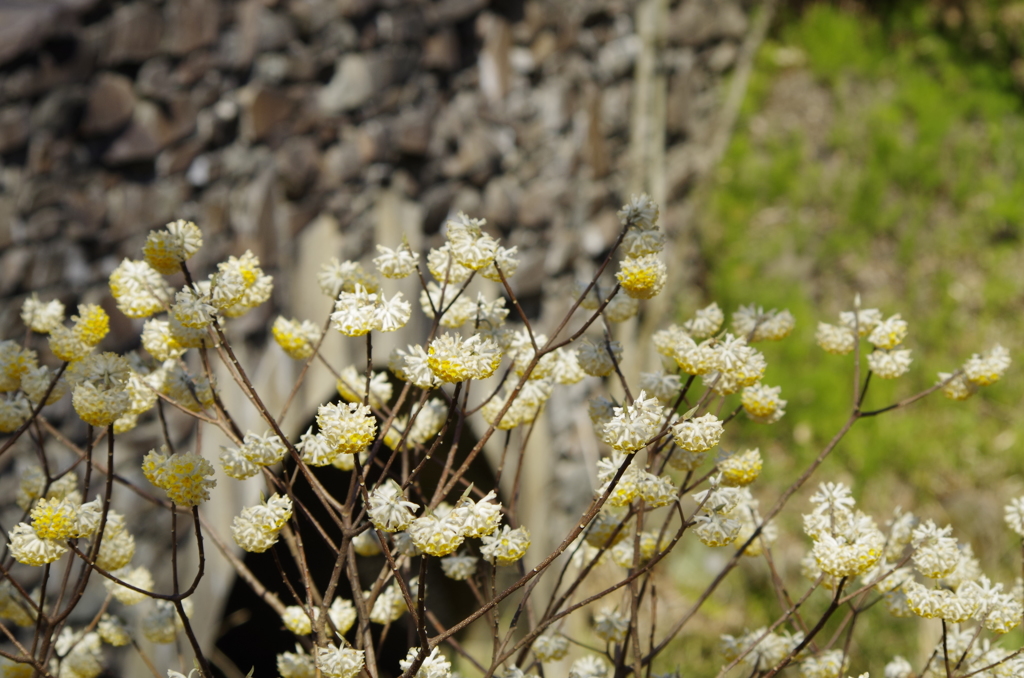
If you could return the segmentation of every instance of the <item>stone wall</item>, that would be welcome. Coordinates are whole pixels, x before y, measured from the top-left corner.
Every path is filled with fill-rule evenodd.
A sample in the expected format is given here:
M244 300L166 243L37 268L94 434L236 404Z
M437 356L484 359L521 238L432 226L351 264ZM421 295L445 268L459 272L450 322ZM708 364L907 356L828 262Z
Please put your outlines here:
M192 218L204 229L206 245L193 265L203 275L224 256L252 249L275 279L273 302L230 325L260 392L284 397L294 378L294 366L277 350L264 350L267 326L277 312L320 321L329 305L316 288L315 271L327 257L367 258L377 241L394 246L405 233L415 246L437 245L445 217L459 210L487 219L507 245L519 246L522 263L511 284L538 325L566 310L562 295L574 278L587 278L618 233L616 211L634 190L645 189L662 202L663 224L673 237L676 262L685 261L690 190L719 154L727 78L749 50L751 0L0 0L0 325L4 338L21 335L17 313L25 294L101 303L111 312L114 331L103 349L129 350L140 326L115 311L106 278L123 257L139 258L146 231L177 218ZM598 448L581 404L589 392L582 386L549 405L547 423L533 433L522 506L544 512L554 496L566 519L590 496L589 478ZM232 587L232 570L224 562L210 560L201 598L211 605L198 620L200 636L212 639L219 626L218 604ZM226 534L231 516L258 496L259 488L223 480L206 515ZM311 381L292 412L307 412L331 393L330 375ZM556 515L524 516L539 549L559 523ZM123 442L143 450L159 444L159 429L143 426ZM255 431L264 428L242 397L227 406ZM139 547L158 566L160 546ZM678 284L686 284L685 267L672 266ZM339 337L330 355L346 360ZM297 415L285 429L291 434L304 424ZM203 448L215 456L217 441L207 437ZM127 459L124 473L137 473L137 463Z

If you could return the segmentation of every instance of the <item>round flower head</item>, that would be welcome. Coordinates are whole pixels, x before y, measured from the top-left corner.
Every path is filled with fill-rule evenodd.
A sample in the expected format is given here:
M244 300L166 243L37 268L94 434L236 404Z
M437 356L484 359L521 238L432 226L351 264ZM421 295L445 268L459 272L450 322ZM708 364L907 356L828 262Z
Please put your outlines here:
M675 441L680 447L687 451L701 453L709 450L718 444L724 429L721 421L711 413L696 418L683 421L676 424L671 427L672 434Z
M518 268L519 264L519 259L517 258L518 248L516 247L507 248L499 246L496 250L493 262L487 266L480 270L480 275L486 279L496 282L501 282L503 275L506 280L512 277Z
M144 591L154 591L154 582L151 574L147 567L123 567L111 573L122 581ZM129 606L137 604L149 598L146 594L124 586L108 579L104 578L104 585L108 592L121 603Z
M329 643L326 647L317 647L315 662L321 673L329 678L355 678L362 670L364 666L364 651L346 647L339 648Z
M485 560L501 565L510 565L521 559L525 554L530 544L530 536L528 530L522 526L513 530L510 526L504 525L501 531L482 537L481 555Z
M593 624L594 630L597 636L606 642L611 643L618 643L623 641L629 628L629 620L616 609L604 609L597 613L593 619Z
M55 299L48 302L41 302L35 292L30 297L26 298L21 308L21 318L25 325L34 332L42 334L49 334L64 321L64 304Z
M414 675L414 678L448 678L452 675L450 662L440 652L438 647L434 647L423 661L420 667ZM420 647L413 647L409 651L405 659L398 661L402 671L408 670L413 664L420 651Z
M726 456L718 461L718 469L722 476L722 484L727 486L738 487L749 485L759 476L763 464L759 449L755 448L741 453L736 453Z
M125 622L117 617L104 612L97 627L97 632L101 640L110 645L116 647L125 646L131 642L131 638L129 630Z
M134 536L127 530L125 517L112 510L108 510L107 522L104 531L99 553L96 562L98 567L112 571L117 570L128 565L134 555L136 546Z
M102 307L94 304L83 304L78 307L79 315L70 317L74 324L72 329L76 337L85 344L93 348L109 333L109 317Z
M356 535L352 540L353 549L357 555L369 557L381 554L381 548L376 531L369 530Z
M728 663L744 655L739 664L745 673L759 674L769 670L780 662L798 646L803 639L803 633L781 635L768 632L768 628L762 627L736 637L729 635L723 635L720 640L719 651Z
M1024 497L1017 497L1007 504L1004 510L1004 518L1007 525L1018 535L1024 538Z
M389 586L380 592L370 611L369 617L372 622L382 624L387 624L398 620L408 609L402 593L397 583L393 581ZM411 590L416 590L416 579L410 582ZM368 597L369 592L364 592L364 598Z
M468 280L473 271L459 263L452 253L450 243L446 242L442 247L431 249L427 255L427 268L439 285L447 283L447 287L453 287L459 285Z
M657 433L662 417L662 406L656 398L646 398L645 391L641 390L633 404L614 408L613 418L602 427L602 439L615 449L630 452L640 449Z
M419 258L418 254L412 251L407 239L403 238L401 245L397 248L393 249L380 245L376 246L379 256L373 259L373 263L381 274L388 278L399 279L404 278L413 273L416 269Z
M209 499L209 490L216 485L216 480L211 477L214 473L214 466L203 457L193 453L175 454L168 457L154 450L146 455L143 464L143 469L146 476L153 484L165 490L173 503L182 506L196 506Z
M460 212L455 220L448 220L446 227L446 233L451 253L455 261L462 266L472 271L481 270L492 264L495 258L498 246L497 241L489 235L483 232L481 228L486 222L482 219L471 219L466 215Z
M989 353L983 356L976 354L964 364L964 374L970 382L979 386L991 385L1000 379L1011 363L1009 352L998 343Z
M741 399L742 405L749 418L757 422L769 424L777 422L785 413L786 400L780 398L781 387L771 387L761 384L756 384L743 389Z
M568 652L569 644L568 640L565 636L555 633L539 635L535 640L532 647L535 656L542 662L556 661L565 657Z
M222 453L219 458L223 470L230 477L239 480L244 480L254 476L259 473L260 467L248 460L238 448L230 448L222 446Z
M67 551L67 547L59 541L40 538L28 523L19 523L9 532L9 548L11 556L20 563L32 566L40 566L56 561Z
M37 366L36 352L21 347L18 343L12 340L0 341L0 392L9 392L19 389L22 377Z
M884 535L877 528L872 519L858 511L856 518L852 521L850 529L843 530L841 534L834 535L827 532L820 534L815 542L812 552L822 571L834 577L850 577L862 574L874 566L881 556L884 545Z
M362 336L377 328L377 323L375 315L377 295L367 292L362 286L357 286L354 292L341 292L335 303L335 310L330 317L335 328L344 335L352 337Z
M95 632L84 633L80 632L76 633L69 627L65 627L57 639L54 647L61 658L59 675L74 678L97 678L103 671L101 648L102 644L99 634Z
M247 431L243 439L243 444L239 451L248 461L257 466L268 466L278 463L283 460L288 453L288 449L281 439L274 433L268 431L262 436Z
M356 610L352 601L342 598L339 596L334 598L328 610L328 616L338 633L343 635L349 631L355 623L357 616Z
M463 581L472 576L475 572L479 558L466 554L461 555L453 555L442 558L440 562L442 570L447 578L457 581Z
M402 293L398 292L390 299L378 294L378 300L374 311L375 329L384 332L391 332L400 329L406 325L411 316L411 304L402 298Z
M682 329L690 336L695 339L704 339L717 334L724 321L724 313L718 305L714 302L704 308L697 310L693 318L687 321L683 324Z
M159 361L174 359L181 356L187 348L181 345L171 333L170 324L167 320L150 319L144 323L141 337L143 348Z
M897 655L889 663L885 665L884 672L884 678L912 678L915 674L912 666L908 660L901 656Z
M289 498L274 494L260 505L244 508L240 516L234 517L232 525L232 535L236 543L244 550L255 553L264 552L276 543L279 532L292 515L292 504Z
M726 515L715 513L702 513L695 517L696 525L693 530L703 544L710 547L723 547L734 543L741 527L740 522Z
M406 529L414 519L413 511L419 509L418 505L405 499L401 489L395 481L389 478L372 492L369 497L368 517L376 528L386 532L396 532Z
M320 328L309 320L299 321L278 316L272 327L272 334L276 342L286 353L290 357L296 360L305 360L311 356L315 346L319 341L322 335Z
M632 227L641 231L648 231L656 228L659 215L659 206L645 192L638 195L632 195L628 204L624 205L617 214L623 227Z
M624 257L636 258L647 255L660 253L664 248L666 239L664 234L655 230L647 230L631 229L625 234L621 247Z
M78 535L77 506L67 499L40 499L30 513L33 529L39 538L60 541L85 535Z
M431 342L427 350L428 365L436 377L445 383L456 383L471 379L483 379L492 375L500 363L502 356L501 350L493 341L475 335L465 340L447 333Z
M492 490L477 502L466 499L461 500L454 511L462 523L462 534L468 538L479 538L493 533L498 528L502 514L500 502L496 501L496 492Z
M272 277L264 274L257 256L248 250L240 257L231 256L227 261L218 264L218 272L210 276L209 300L211 304L226 316L232 318L241 316L269 299L273 289Z
M74 385L72 396L73 407L82 419L88 423L97 426L108 426L131 406L131 395L126 389L131 370L127 359L112 353L89 356L77 363L73 369L68 371L67 377Z
M840 678L847 665L843 650L824 650L817 655L805 658L801 666L801 673L804 678Z
M908 332L908 326L906 321L902 320L899 314L897 314L877 324L867 337L868 342L875 346L876 349L891 350L899 346L906 337Z
M952 530L951 525L939 529L933 521L929 520L919 525L913 532L912 541L915 550L912 561L919 572L927 577L935 579L945 577L954 571L960 559L960 552L955 538L949 536Z
M639 536L639 557L637 557L634 548L634 541L632 536L619 542L611 550L611 556L616 565L628 569L634 567L634 564L643 564L649 561L658 550L658 546L656 536L647 532L641 532Z
M32 412L32 404L24 394L9 392L0 400L0 432L4 433L14 431L28 420Z
M608 322L613 323L622 323L636 316L639 310L639 304L638 300L624 293L616 292L604 308L604 315Z
M842 312L840 315L840 324L852 331L857 331L862 338L870 335L883 319L882 313L877 309L861 309L855 312Z
M477 316L477 305L465 294L460 294L459 288L451 284L443 287L434 282L429 282L426 289L420 292L420 308L428 318L433 319L440 313L441 317L439 321L440 326L454 329L460 327Z
M667 267L657 254L649 254L634 258L625 258L620 263L620 269L615 277L627 295L635 299L649 299L655 296L663 289L667 279Z
M874 374L885 379L895 379L907 372L912 361L910 349L898 349L890 351L876 350L867 356L869 367Z
M657 372L644 372L640 374L640 388L659 400L663 405L670 406L678 396L682 384L679 375L671 374L661 370Z
M111 274L109 280L110 289L120 311L129 317L136 318L148 317L165 309L170 302L172 294L171 289L157 271L144 261L135 261L125 258Z
M595 342L588 338L584 338L577 346L577 357L580 367L590 376L602 377L611 374L615 368L615 364L621 362L622 354L622 345L618 342Z
M372 275L365 271L360 263L352 261L339 262L336 257L331 257L330 261L322 265L317 277L319 285L324 294L332 298L337 298L342 291L355 292L357 286L362 288L371 293L376 292L379 288L379 281Z
M430 367L426 350L421 345L409 345L406 349L396 348L389 357L388 365L390 370L400 379L407 381L422 389L429 389L438 386L441 382L434 374Z
M340 372L340 377L336 383L339 394L348 402L362 403L366 395L366 375L358 371L355 366L349 365ZM369 388L369 404L371 408L376 409L385 405L391 399L393 392L391 384L384 372L379 372L374 374L370 381Z
M837 326L829 324L823 322L819 322L816 333L816 340L819 346L829 353L837 355L844 355L849 353L854 349L855 343L855 334L850 328L843 326Z
M338 454L354 454L362 451L372 442L377 432L376 419L371 415L369 407L354 403L329 403L318 408L317 423L322 434L333 446Z
M316 674L316 668L313 656L306 654L304 650L300 644L296 644L296 652L289 652L279 653L276 658L276 663L278 674L283 678L315 678Z
M194 223L183 220L168 223L165 230L154 231L149 234L143 249L144 255L147 263L158 272L165 275L170 275L180 271L180 264L194 255L203 244L201 231Z
M285 628L294 634L299 635L309 635L312 631L312 622L304 609L299 606L287 606L284 611L282 618Z
M171 308L171 314L178 323L187 328L195 330L202 330L208 327L212 323L217 311L210 302L210 297L194 287L187 286L180 289L174 296L174 304Z
M48 342L51 352L59 359L66 362L74 362L84 358L92 351L92 346L84 342L73 329L58 324L49 334Z
M733 315L732 326L737 335L745 337L750 342L770 340L781 340L790 334L795 324L792 314L787 310L779 311L772 309L766 312L760 307L750 306L741 306Z
M214 400L212 388L209 380L204 376L194 376L185 371L180 363L174 362L165 363L164 379L160 385L160 391L169 398L184 407L192 411L197 412L212 405Z
M301 437L299 443L294 446L301 453L303 462L311 466L326 466L332 464L338 456L334 447L322 433L313 434L311 426ZM255 474L257 468L253 466L251 475Z
M142 619L142 630L145 637L152 642L160 644L169 644L175 642L177 630L183 628L183 624L174 605L170 601L162 600L154 600L153 609ZM187 616L191 616L193 604L191 599L186 598L182 603Z
M941 389L944 396L949 399L959 401L966 400L978 391L979 386L975 383L968 380L964 374L960 373L949 373L939 372L937 384L943 384Z
M588 655L576 660L571 665L568 674L569 678L607 678L608 674L608 665L603 659L596 655Z
M408 528L407 533L419 550L433 556L446 556L454 553L463 542L465 537L462 531L462 523L460 517L455 512L451 512L441 518L436 513L426 515L414 520Z
M4 579L0 584L0 619L8 619L23 628L35 625L35 614L22 598L20 593L15 587L10 580Z

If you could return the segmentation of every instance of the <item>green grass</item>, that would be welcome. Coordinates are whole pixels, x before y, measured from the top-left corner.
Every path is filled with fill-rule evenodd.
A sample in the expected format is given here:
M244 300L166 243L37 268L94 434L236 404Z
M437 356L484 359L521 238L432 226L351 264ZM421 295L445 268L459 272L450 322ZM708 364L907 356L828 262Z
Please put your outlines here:
M742 422L728 444L759 446L766 455L765 484L754 493L775 496L768 488L793 478L843 422L851 406L853 358L832 356L817 348L813 337L818 320L834 323L859 292L865 306L903 315L912 329L906 345L915 352L911 374L892 382L873 379L864 408L882 407L932 385L938 371L952 371L971 355L1000 342L1018 356L1024 334L1020 300L1024 299L1024 110L1004 67L969 58L932 29L919 9L892 14L884 22L821 4L787 23L759 54L741 120L706 201L698 236L708 281L707 299L694 299L688 310L714 299L728 312L745 303L792 310L799 324L793 335L781 343L760 346L770 362L764 383L782 386L788 414L772 429ZM859 422L819 472L818 480L841 479L850 483L864 508L883 521L896 503L922 508L920 514L953 524L957 535L971 541L989 574L1004 580L1020 568L1013 560L1014 542L1001 527L1002 503L1022 490L1024 424L1015 412L1024 395L1020 369L1015 364L1004 380L960 404L935 395L904 410ZM857 635L889 638L870 666L850 668L880 673L884 662L906 642L910 653L917 642L880 615L872 615ZM827 104L824 114L787 125L785 114L802 116L801 101L786 100L796 92ZM784 53L790 62L794 47L804 55L804 65L782 67Z

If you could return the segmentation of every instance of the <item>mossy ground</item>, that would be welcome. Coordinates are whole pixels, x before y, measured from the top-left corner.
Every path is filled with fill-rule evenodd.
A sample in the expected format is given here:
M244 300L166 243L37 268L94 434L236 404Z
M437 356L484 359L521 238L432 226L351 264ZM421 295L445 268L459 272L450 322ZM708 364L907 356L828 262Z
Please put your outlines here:
M935 30L922 3L882 18L820 4L787 19L760 51L737 131L706 195L696 234L708 297L689 299L684 314L713 299L729 312L744 303L792 310L798 329L782 343L761 346L770 363L764 383L781 386L789 403L785 419L770 429L746 421L735 428L727 445L759 445L766 458L765 476L753 490L766 503L811 460L842 423L851 409L852 357L829 356L813 342L818 320L834 323L859 292L864 306L902 315L911 325L906 345L915 352L911 374L893 382L873 380L864 408L882 407L932 385L939 371L952 371L971 355L1001 342L1017 360L1003 381L960 404L936 394L904 410L859 422L812 481L842 480L852 486L861 506L882 523L898 503L942 524L951 523L962 541L970 541L987 574L1007 583L1020 568L1018 543L1002 524L1002 505L1024 489L1024 424L1017 414L1024 390L1020 367L1024 320L1020 314L1024 290L1024 101L1005 67L969 56ZM880 675L885 662L899 652L916 663L935 641L935 625L908 620L893 623L879 606L858 623L854 642L872 651L850 667L850 673ZM708 620L734 634L770 622L779 612L761 563L750 568L716 594L721 606ZM683 640L663 668L684 667L683 675L714 675L721 663L706 643ZM677 581L693 592L694 568L704 568L696 553L677 572ZM781 547L786 557L799 557L810 542L797 538ZM792 564L783 570L797 597L804 586ZM806 508L806 496L797 496L789 507L796 516ZM741 619L730 613L745 602L750 613ZM782 530L799 532L799 521L788 520ZM1019 630L1005 640L1020 645Z

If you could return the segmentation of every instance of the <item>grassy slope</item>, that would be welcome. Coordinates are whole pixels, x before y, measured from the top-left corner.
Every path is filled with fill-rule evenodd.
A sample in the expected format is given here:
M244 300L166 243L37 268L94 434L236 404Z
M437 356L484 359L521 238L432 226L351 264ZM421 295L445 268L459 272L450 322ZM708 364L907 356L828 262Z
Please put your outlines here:
M965 60L917 15L896 16L885 29L873 19L818 5L788 25L760 54L743 116L710 195L699 232L710 297L729 311L744 303L791 309L799 327L786 342L762 347L770 361L765 383L782 385L790 413L775 429L743 424L733 446L748 442L767 452L766 481L774 484L793 477L840 425L849 409L851 361L818 350L813 339L817 321L834 322L859 291L866 306L901 314L911 325L912 373L895 382L873 382L866 407L882 406L933 384L937 371L950 371L970 355L1000 342L1018 357L1022 342L1020 303L1024 289L1024 181L1024 111L1004 72ZM1016 364L1003 382L960 404L935 396L905 411L859 423L817 478L847 480L864 508L883 521L895 503L924 508L918 513L953 524L962 540L968 536L988 572L1003 580L1020 567L1013 559L1013 541L1001 525L1002 504L1021 490L1024 430L1016 413L1024 388ZM913 658L919 629L913 622L894 625L883 615L871 615L857 635L882 652L867 665L850 670L879 672L894 652ZM733 583L730 596L749 597L753 613L737 622L723 605L718 618L733 633L765 623L776 606L762 584L761 567L749 571L754 590ZM698 676L719 664L705 641L679 651ZM775 496L763 487L754 494Z

